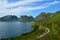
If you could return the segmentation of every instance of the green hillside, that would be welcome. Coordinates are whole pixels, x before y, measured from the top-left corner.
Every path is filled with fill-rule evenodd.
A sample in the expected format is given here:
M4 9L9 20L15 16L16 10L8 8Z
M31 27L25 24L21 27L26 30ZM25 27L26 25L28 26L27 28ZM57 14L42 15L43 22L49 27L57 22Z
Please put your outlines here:
M48 20L46 26L47 24L47 26L50 30L51 31L49 36L47 37L50 37L46 40L60 40L60 31L59 33L60 29L60 12L56 12L56 14Z
M50 22L54 22L60 20L60 13L56 13L58 14L54 15L54 17L53 17L48 21Z
M42 24L48 21L48 19L49 19L55 14L48 12L41 12L35 19L35 21L40 21L41 24L42 22Z

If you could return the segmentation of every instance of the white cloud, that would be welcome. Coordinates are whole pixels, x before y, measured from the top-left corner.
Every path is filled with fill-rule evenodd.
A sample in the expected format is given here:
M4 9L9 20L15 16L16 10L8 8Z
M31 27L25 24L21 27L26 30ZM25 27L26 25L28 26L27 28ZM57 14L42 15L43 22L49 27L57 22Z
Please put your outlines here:
M31 3L40 1L40 2L44 0L27 0L19 1L15 3L8 3L8 1L6 0L1 1L1 0L0 1L0 15L4 16L5 15L14 15L19 14L23 12L28 12L34 10L43 9L50 6L54 4L58 3L60 2L56 1L48 3L41 5L33 7L23 7L20 5L24 5L31 4ZM14 7L15 6L20 6L18 8L12 9L6 9L9 8Z
M7 0L3 0L1 3L1 0L0 1L1 5L3 5L2 7L7 8L8 7L9 8L10 7L17 6L26 5L34 2L43 1L41 0L27 0L19 1L15 3L7 4ZM5 4L6 5L4 5L4 4Z

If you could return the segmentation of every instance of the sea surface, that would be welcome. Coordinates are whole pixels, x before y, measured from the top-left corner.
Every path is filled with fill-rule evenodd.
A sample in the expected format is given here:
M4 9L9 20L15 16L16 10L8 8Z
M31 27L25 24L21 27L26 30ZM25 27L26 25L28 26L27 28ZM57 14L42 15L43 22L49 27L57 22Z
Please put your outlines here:
M18 36L24 33L26 33L32 31L32 30L31 27L32 29L32 24L28 23L24 22L26 23L22 22L0 22L0 38L6 38Z

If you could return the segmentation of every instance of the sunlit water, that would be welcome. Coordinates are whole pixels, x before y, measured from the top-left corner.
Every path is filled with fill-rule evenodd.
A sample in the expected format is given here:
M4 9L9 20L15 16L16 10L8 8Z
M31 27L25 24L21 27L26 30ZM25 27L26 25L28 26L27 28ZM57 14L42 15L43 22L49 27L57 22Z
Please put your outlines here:
M22 34L28 32L32 30L31 27L33 26L31 24L27 23L15 22L0 22L0 38L5 38L14 37Z

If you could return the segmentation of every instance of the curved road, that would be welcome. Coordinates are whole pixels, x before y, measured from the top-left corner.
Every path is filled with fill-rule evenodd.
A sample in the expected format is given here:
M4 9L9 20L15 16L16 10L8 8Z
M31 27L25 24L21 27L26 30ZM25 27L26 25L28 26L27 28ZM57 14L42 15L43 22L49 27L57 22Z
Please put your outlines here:
M41 35L36 38L40 38L48 34L50 31L48 28L46 28L45 33L44 33ZM47 33L46 31L47 29Z

